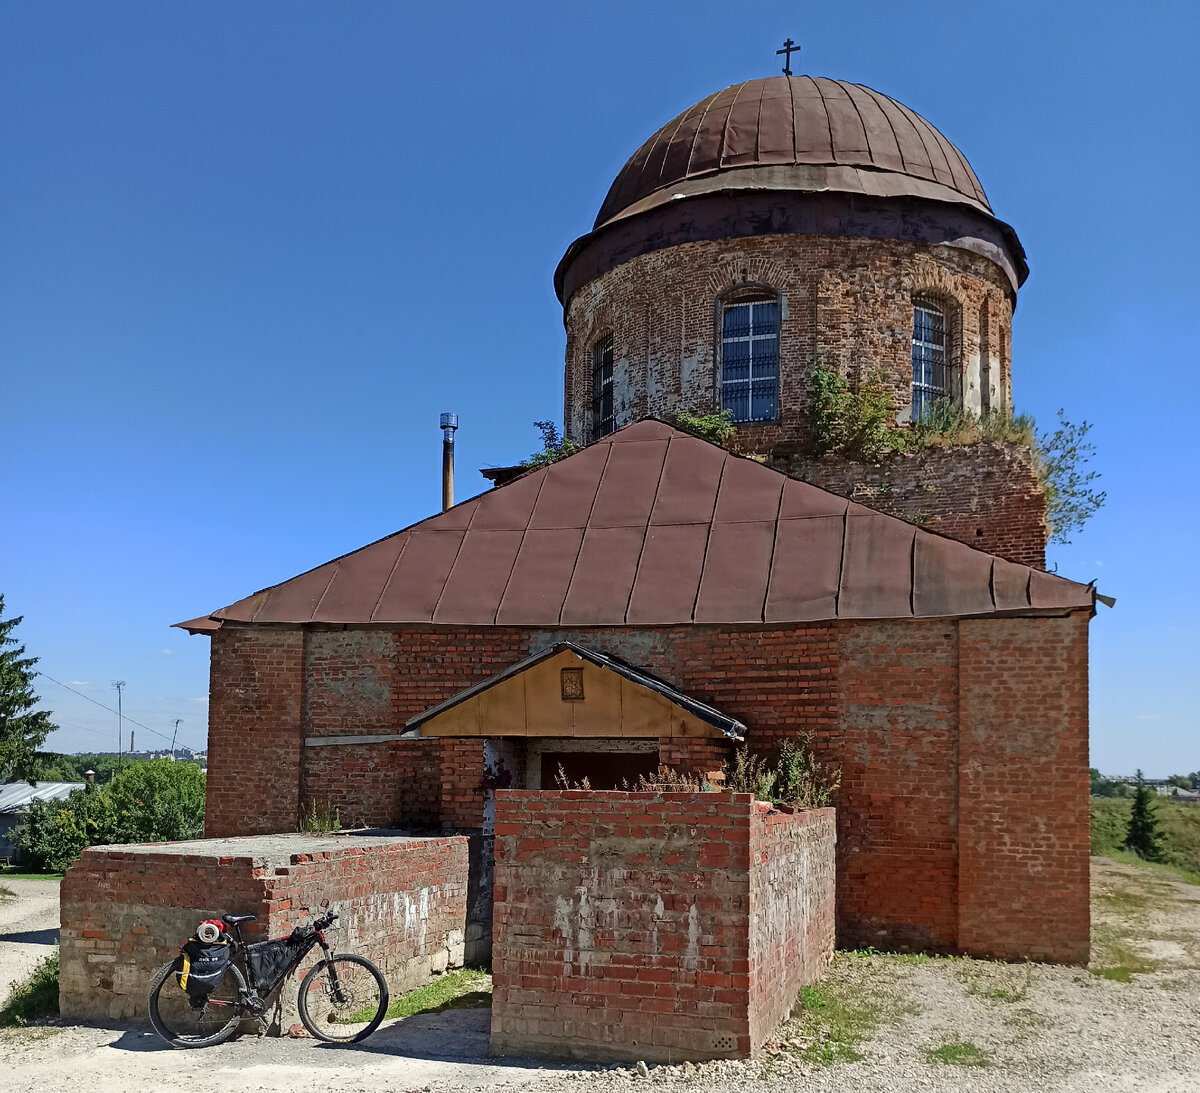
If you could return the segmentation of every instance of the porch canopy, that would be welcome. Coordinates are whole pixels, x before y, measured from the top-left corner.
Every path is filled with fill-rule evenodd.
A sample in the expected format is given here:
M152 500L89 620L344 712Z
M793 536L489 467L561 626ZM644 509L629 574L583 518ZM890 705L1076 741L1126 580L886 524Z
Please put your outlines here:
M689 696L661 680L614 657L570 642L560 642L419 714L406 722L406 734L427 737L481 737L622 738L703 737L740 741L746 732L744 724Z

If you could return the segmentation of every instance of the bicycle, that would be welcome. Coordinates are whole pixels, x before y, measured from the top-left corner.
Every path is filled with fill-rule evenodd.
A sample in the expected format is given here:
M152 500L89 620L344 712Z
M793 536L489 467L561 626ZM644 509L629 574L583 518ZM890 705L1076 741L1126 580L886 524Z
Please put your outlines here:
M221 984L210 994L195 998L182 989L177 979L184 969L182 953L156 973L149 992L149 1013L154 1030L175 1048L194 1048L218 1045L230 1039L244 1020L257 1019L266 1029L266 1001L314 948L320 947L324 957L308 971L299 985L298 1010L302 1025L316 1038L331 1043L356 1043L374 1032L386 1014L389 997L386 981L378 968L365 957L333 952L323 933L339 918L329 910L310 924L297 927L288 938L246 944L240 926L257 918L254 914L223 914L221 920L228 928L232 955Z

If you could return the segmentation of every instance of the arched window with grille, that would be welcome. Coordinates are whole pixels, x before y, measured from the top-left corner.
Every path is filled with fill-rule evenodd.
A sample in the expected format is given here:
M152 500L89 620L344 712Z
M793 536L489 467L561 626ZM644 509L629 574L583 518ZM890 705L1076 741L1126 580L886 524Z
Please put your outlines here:
M726 298L720 306L720 408L732 412L732 421L739 422L775 421L778 417L780 303L777 295L766 290L754 290Z
M614 351L612 334L607 334L594 343L592 354L592 439L595 440L612 433L615 428L614 395Z
M927 414L934 403L948 395L946 320L944 311L931 301L916 299L914 305L912 348L912 420L917 421Z

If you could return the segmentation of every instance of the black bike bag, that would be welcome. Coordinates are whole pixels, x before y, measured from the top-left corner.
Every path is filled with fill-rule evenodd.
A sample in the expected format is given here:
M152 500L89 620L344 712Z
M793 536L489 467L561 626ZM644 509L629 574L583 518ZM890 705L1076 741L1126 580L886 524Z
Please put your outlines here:
M220 986L229 965L231 952L228 940L223 937L215 942L207 943L194 936L181 948L182 968L177 974L180 987L193 997L206 997Z
M246 962L257 990L264 996L271 993L283 979L305 956L310 944L311 929L297 928L289 937L246 945Z

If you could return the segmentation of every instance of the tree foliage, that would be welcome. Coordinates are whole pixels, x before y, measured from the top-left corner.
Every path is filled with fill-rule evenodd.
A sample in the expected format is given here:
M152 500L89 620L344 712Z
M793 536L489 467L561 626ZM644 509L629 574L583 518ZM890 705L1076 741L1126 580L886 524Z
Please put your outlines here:
M1092 426L1086 420L1074 425L1065 418L1064 411L1059 409L1057 429L1037 433L1033 446L1042 485L1046 495L1047 515L1051 542L1069 544L1072 540L1068 536L1078 531L1106 502L1106 493L1095 488L1100 472L1086 469L1086 465L1095 454L1095 447L1085 439Z
M1068 421L1060 408L1056 428L1039 432L1031 415L995 410L981 415L965 410L950 398L937 399L920 418L906 427L896 426L894 402L881 374L874 373L854 388L840 372L817 366L813 373L812 447L817 458L834 455L853 461L876 462L892 451L915 451L929 447L1002 442L1017 443L1030 449L1045 496L1049 541L1064 544L1106 503L1106 493L1096 488L1100 472L1086 469L1096 450L1086 438L1092 426L1086 420L1077 424Z
M36 710L40 700L33 688L34 666L39 658L26 656L26 649L12 633L24 617L3 619L4 597L0 593L0 781L27 779L33 776L36 750L55 727L48 712Z
M576 446L571 440L562 437L555 421L538 421L533 423L542 436L543 448L519 464L523 468L534 468L547 465L567 456L576 450Z
M139 762L120 771L107 786L91 786L73 791L65 801L34 801L14 827L11 838L32 868L50 872L62 872L90 845L181 840L199 837L203 831L205 791L205 773L193 764L160 759Z
M1125 847L1145 860L1158 863L1163 860L1162 835L1156 813L1152 803L1156 795L1154 789L1144 783L1142 771L1137 770L1137 787L1133 799L1129 824L1126 835Z

